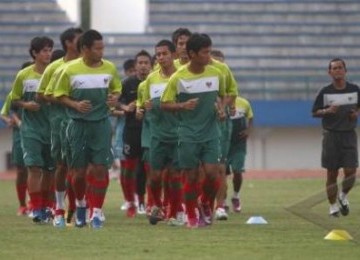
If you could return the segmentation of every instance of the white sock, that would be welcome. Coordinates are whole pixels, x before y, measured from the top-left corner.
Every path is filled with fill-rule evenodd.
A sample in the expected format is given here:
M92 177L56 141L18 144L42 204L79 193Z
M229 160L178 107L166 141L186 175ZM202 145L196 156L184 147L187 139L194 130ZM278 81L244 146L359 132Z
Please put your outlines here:
M341 191L339 194L339 198L342 200L345 199L347 194L345 194L345 193Z
M78 207L85 208L86 206L86 202L85 198L81 200L76 199L75 204L76 202L76 207Z
M234 192L233 197L234 198L239 198L239 192Z
M55 191L56 205L56 209L60 209L64 210L65 208L65 191Z
M92 218L95 217L96 217L100 218L102 214L102 209L100 208L93 208L93 211Z

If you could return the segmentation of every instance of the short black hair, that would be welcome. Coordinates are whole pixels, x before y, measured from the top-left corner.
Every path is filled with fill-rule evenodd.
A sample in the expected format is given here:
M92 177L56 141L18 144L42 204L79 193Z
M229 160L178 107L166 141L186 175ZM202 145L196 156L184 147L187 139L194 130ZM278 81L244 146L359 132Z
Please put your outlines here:
M181 28L181 27L177 29L172 33L172 41L174 45L176 45L178 40L180 36L184 35L190 37L192 34L190 30L186 28Z
M161 40L154 46L156 47L167 46L170 52L173 53L176 51L176 47L175 46L171 41L164 39L162 40Z
M206 34L205 34L196 33L192 34L187 43L186 46L187 53L189 54L190 51L195 51L193 52L197 53L201 50L199 49L210 47L212 44L211 38Z
M53 48L54 44L54 42L51 38L44 36L41 37L37 36L32 39L30 44L29 53L32 58L35 58L33 52L38 53L44 48L47 47Z
M76 36L76 35L84 33L82 32L84 31L80 28L79 27L75 28L71 27L73 28L69 28L63 32L60 36L60 40L62 47L65 52L67 51L66 42L67 41L73 41Z
M145 56L149 58L150 62L151 62L152 57L151 56L146 50L142 50L136 54L135 57L135 63L137 62L137 58L141 56Z
M50 59L50 62L52 62L65 56L65 51L61 49L57 49L53 51Z
M346 70L346 64L344 60L340 58L335 58L331 60L330 61L328 66L328 70L331 70L331 63L340 61L343 65L345 70Z
M98 31L91 29L83 33L80 39L80 46L81 48L85 47L90 48L92 47L95 41L99 40L103 40L103 37Z
M134 68L135 64L135 60L133 59L128 59L123 63L123 67L124 71L126 71L132 68Z

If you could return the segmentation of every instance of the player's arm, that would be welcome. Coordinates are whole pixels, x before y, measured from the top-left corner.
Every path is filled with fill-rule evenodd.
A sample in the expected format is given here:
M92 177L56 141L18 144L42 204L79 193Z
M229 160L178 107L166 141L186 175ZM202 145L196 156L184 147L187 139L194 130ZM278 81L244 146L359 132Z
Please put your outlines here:
M190 99L184 102L178 102L176 101L177 91L177 82L176 78L171 78L168 83L161 97L160 102L161 100L160 107L162 109L168 111L194 110L195 109L198 103L199 98L196 98Z
M23 96L23 87L22 83L23 79L22 75L20 70L20 72L16 77L15 81L14 81L10 96L11 102L11 104L15 106L15 107L19 107L30 111L38 111L40 108L40 104L34 101L26 101L22 100Z

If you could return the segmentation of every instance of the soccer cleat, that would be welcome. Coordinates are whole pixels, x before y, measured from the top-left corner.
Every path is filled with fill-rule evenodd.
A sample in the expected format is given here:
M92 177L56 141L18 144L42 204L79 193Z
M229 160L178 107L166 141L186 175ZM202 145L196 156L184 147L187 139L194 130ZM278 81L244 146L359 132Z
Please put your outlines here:
M141 215L145 215L146 214L145 205L142 203L140 203L137 209L137 214Z
M93 217L90 223L90 226L94 229L98 229L103 227L103 221L101 221L100 217L94 216L96 217Z
M127 217L132 218L134 218L136 215L136 207L132 202L128 208L126 213Z
M215 215L216 220L227 220L228 218L228 214L227 214L225 209L220 207L219 206L216 210Z
M339 195L338 197L338 201L340 205L340 212L343 216L347 216L349 213L349 202L345 196L341 198L340 197Z
M67 225L65 225L65 220L64 216L60 215L56 215L53 220L53 226L59 228L63 228Z
M27 207L25 206L21 206L18 208L17 215L18 216L24 216L28 215L29 212Z
M187 227L191 229L198 228L199 226L198 224L199 222L197 218L188 218Z
M241 212L241 203L239 198L233 198L231 199L233 210L233 211L237 213Z
M205 225L211 225L212 223L212 211L209 205L210 204L200 203L198 205L199 213L199 217L200 221L199 222L200 224L205 223Z
M41 209L35 209L37 210L33 210L32 213L33 215L32 219L34 223L41 223L42 221L43 216L42 218L42 216L43 214Z
M330 204L329 215L331 217L339 217L340 215L340 210L337 204L332 204L331 206Z
M177 221L180 223L182 223L182 225L185 225L187 221L186 219L186 215L184 211L179 211L181 212L177 212L176 217Z
M86 224L86 207L78 207L76 208L75 217L75 226L80 228L85 226Z
M164 219L164 215L161 209L162 208L156 207L158 206L153 206L151 210L151 213L149 217L149 223L152 225L156 225L157 223L158 222L163 220Z

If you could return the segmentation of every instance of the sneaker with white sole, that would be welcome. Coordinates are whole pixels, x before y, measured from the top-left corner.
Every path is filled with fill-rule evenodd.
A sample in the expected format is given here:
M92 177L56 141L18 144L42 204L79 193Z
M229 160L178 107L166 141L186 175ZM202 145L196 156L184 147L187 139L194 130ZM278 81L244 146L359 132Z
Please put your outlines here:
M63 215L55 215L55 216L53 220L53 226L57 228L64 228L66 226L65 223L65 219Z
M234 198L231 199L233 211L237 213L241 212L241 203L239 198L232 197Z
M347 216L349 213L349 202L347 198L345 197L347 196L342 196L342 198L341 198L340 194L338 197L338 201L340 206L340 212L343 216Z
M137 214L141 215L145 215L146 213L146 209L144 204L142 203L140 203L137 209Z
M228 214L227 214L225 209L221 207L218 207L215 212L215 216L216 220L227 220L228 218Z
M122 211L126 211L130 206L130 203L127 201L126 201L120 206L120 210Z
M340 210L337 204L332 204L331 206L330 204L329 212L329 216L334 217L339 217L340 211Z

